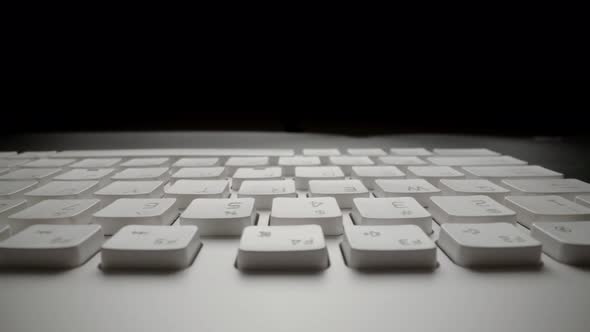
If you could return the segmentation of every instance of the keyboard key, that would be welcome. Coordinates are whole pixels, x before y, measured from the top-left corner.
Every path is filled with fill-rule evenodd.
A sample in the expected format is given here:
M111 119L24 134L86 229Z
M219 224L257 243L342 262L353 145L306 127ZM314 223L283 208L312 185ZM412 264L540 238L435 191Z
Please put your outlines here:
M14 156L18 153L15 151L4 151L0 152L0 158L8 157L10 156Z
M440 236L437 242L440 247L456 264L467 267L490 266L527 266L540 264L541 256L541 243L522 232L514 225L506 223L489 223L485 224L445 224L441 226Z
M510 190L500 186L488 180L470 179L460 179L456 180L444 179L439 182L439 187L442 191L444 195L451 196L485 195L490 197L495 200L499 201L503 201L506 195L510 195Z
M271 209L273 199L279 197L297 197L297 193L295 188L295 184L293 180L270 180L266 181L245 181L242 183L238 192L238 197L243 198L249 197L255 199L255 207L258 209Z
M0 224L0 241L2 241L8 238L11 234L9 225Z
M11 169L5 168L0 168L0 174L8 173L10 170Z
M317 167L295 167L295 180L296 188L302 190L308 189L310 180L335 180L344 179L345 177L340 167L334 166L321 166Z
M576 179L570 179L524 180L513 180L511 179L502 181L502 184L511 189L513 195L558 195L570 200L574 200L577 195L590 195L590 184Z
M330 156L337 156L341 154L339 150L336 148L328 148L324 149L303 149L303 152L302 150L304 156L317 156L321 157Z
M319 197L330 196L336 199L338 205L342 208L351 208L353 204L353 199L361 197L369 197L370 193L360 180L313 180L309 182L309 193L310 197Z
M23 199L0 199L0 228L4 225L8 225L9 223L8 217L23 209L27 207L27 201Z
M8 168L8 169L20 166L27 163L31 161L30 159L0 159L0 168Z
M101 225L105 235L110 235L115 234L118 230L127 225L169 225L173 223L178 214L176 200L172 198L152 199L124 198L115 201L97 212L93 216L93 223Z
M58 181L99 181L99 187L101 187L111 182L110 177L115 171L115 169L111 168L85 169L79 168L75 168L54 177L53 180Z
M91 198L93 193L98 187L99 181L51 181L44 185L34 189L24 194L24 198L31 203L35 203L47 199L80 199Z
M344 257L348 266L354 268L364 269L397 268L433 268L437 266L436 253L436 245L419 227L412 225L403 225L399 226L353 226L345 227L345 232L341 246Z
M394 166L405 172L408 166L419 166L428 165L428 163L418 157L412 156L386 156L377 158L377 163L381 165Z
M432 233L432 216L414 198L408 197L393 197L391 198L358 198L354 199L354 205L351 214L356 225L414 225L419 227L427 234Z
M322 230L318 225L302 225L300 226L249 226L244 229L240 242L236 264L240 270L252 270L261 269L266 270L289 269L304 269L317 270L326 269L329 265L329 258Z
M80 168L84 169L103 168L109 168L107 169L113 168L122 161L122 158L87 158L74 163L67 166L70 168Z
M216 166L220 164L220 158L181 158L175 162L172 166L172 170L175 171L182 168L205 167L211 167Z
M182 269L191 265L201 247L200 230L195 226L162 226L130 225L122 228L102 246L101 255L101 268L106 269Z
M377 179L386 179L405 178L405 174L396 167L392 166L352 166L352 177L361 180L366 187L370 189L374 189L375 183L373 182Z
M125 169L113 175L110 179L117 181L166 181L169 175L168 173L169 169L167 167L145 168L138 167L132 168Z
M81 225L91 223L92 214L99 209L100 200L94 199L55 200L53 199L48 199L35 204L8 217L8 222L13 232L16 233L29 226L37 224L61 224L72 225L76 224Z
M432 214L434 218L439 224L448 223L469 223L473 224L482 223L494 223L499 222L512 223L516 223L516 213L487 196L481 195L474 195L470 196L439 196L431 198L432 204L429 205L429 210Z
M53 268L71 268L82 265L98 252L103 240L103 234L101 228L96 225L34 225L0 243L0 266L36 267Z
M244 180L280 180L282 177L282 171L280 167L261 167L259 168L238 168L233 175L232 180L232 189L237 190L241 187L240 186Z
M118 199L123 198L159 198L163 196L164 181L115 181L95 192L94 196L100 199L104 206L109 204Z
M375 189L374 194L378 197L411 197L417 200L422 206L427 207L430 203L430 197L437 195L441 195L441 191L426 180L422 179L412 179L388 180L379 179L375 181Z
M230 196L229 187L229 182L226 180L178 180L172 185L164 189L165 197L176 198L177 202L179 208L186 208L194 199L201 198L225 198Z
M64 167L75 162L77 160L75 159L37 159L39 160L34 160L22 165L21 167L26 168L55 168Z
M389 152L393 155L402 156L429 156L433 153L423 148L391 148Z
M316 156L296 156L292 157L280 157L278 161L278 165L281 166L286 176L295 176L295 167L300 166L320 166L321 164L320 158Z
M202 236L224 236L241 235L244 228L254 224L256 220L256 214L254 210L254 198L228 198L226 199L194 199L180 217L180 223L183 225L197 225Z
M576 222L543 222L533 224L531 228L531 236L542 243L543 251L550 256L559 261L567 264L578 265L586 265L590 264L590 221L580 221Z
M508 179L559 179L564 176L560 173L555 172L539 166L532 166L529 165L525 166L484 166L462 167L462 169L469 178L478 178L487 179L501 185L501 180Z
M229 170L229 174L233 174L238 168L247 167L262 167L270 165L270 161L268 157L229 157L225 164L226 168Z
M29 169L18 169L5 174L0 175L0 181L37 181L41 185L47 183L54 176L60 173L63 170L60 168L33 168Z
M559 196L551 195L545 196L507 196L504 201L505 205L517 213L517 219L519 223L529 228L533 222L541 222L546 221L550 222L567 221L590 220L590 208L588 208L565 199Z
M319 197L315 198L275 198L273 202L270 218L270 225L301 225L316 224L322 227L323 232L327 235L340 235L343 231L343 227L342 214L335 198L331 197Z
M38 182L36 181L0 181L0 199L13 199L22 198L24 193L29 191L33 188L37 186Z
M469 148L457 149L439 148L437 149L433 149L434 153L441 156L496 156L501 155L498 153L485 148Z
M352 166L367 166L374 165L374 163L369 157L363 156L333 156L329 158L330 165L339 166L345 175L351 175L352 170Z
M185 179L197 179L201 180L210 179L210 180L217 179L225 179L227 175L225 167L189 167L185 168L182 168L172 174L171 178L172 180Z
M438 185L440 180L445 179L458 179L466 177L464 174L448 166L409 166L407 174L408 178L422 178L428 181L434 185Z
M590 208L590 195L579 195L581 196L576 196L576 203Z
M382 149L378 148L349 148L351 149L347 149L348 154L352 156L384 156L388 154Z
M120 167L140 167L144 168L157 167L169 167L171 162L170 158L134 158L120 164Z
M430 157L426 159L434 165L441 166L496 166L500 165L503 166L507 166L526 165L527 162L508 156L489 156L485 157Z

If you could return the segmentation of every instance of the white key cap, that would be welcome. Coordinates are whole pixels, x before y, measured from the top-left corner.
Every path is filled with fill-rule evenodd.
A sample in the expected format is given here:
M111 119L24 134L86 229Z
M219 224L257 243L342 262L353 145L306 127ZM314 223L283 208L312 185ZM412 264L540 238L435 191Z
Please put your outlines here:
M24 194L24 198L30 203L35 203L47 199L80 199L91 198L93 193L98 187L99 181L52 181L44 185L34 189Z
M111 269L182 269L191 265L202 245L199 236L200 230L195 226L158 226L130 225L122 228L113 237L103 244L101 252L101 268L106 270Z
M418 157L412 156L386 156L377 158L377 163L383 165L394 166L398 168L403 171L407 171L407 166L419 166L428 165L428 163Z
M73 200L45 200L9 216L8 221L14 234L29 226L37 224L88 224L91 222L92 214L99 209L100 202L96 199L77 199Z
M39 160L34 160L22 165L21 167L26 168L55 168L64 167L75 162L77 160L75 159L37 159Z
M528 165L526 166L484 166L462 167L462 171L470 178L480 178L487 179L498 184L501 184L501 180L508 179L559 179L563 177L563 174L549 170L540 166L532 166Z
M330 196L336 199L339 207L344 208L351 208L353 204L353 198L369 197L370 193L360 180L313 180L309 182L309 193L310 197L321 197Z
M517 213L517 219L519 223L529 228L533 222L540 222L547 221L552 222L567 221L590 220L590 208L588 208L565 199L559 196L551 195L545 196L507 196L504 201L505 205Z
M327 235L340 235L343 231L343 227L342 214L336 200L332 197L320 197L316 198L275 198L273 202L270 218L270 225L297 225L316 224L322 227L323 232Z
M429 156L433 153L423 148L391 148L389 152L393 155L402 156Z
M559 261L567 264L578 265L586 265L590 264L590 221L580 221L576 222L542 222L533 224L531 228L531 236L542 243L543 251L550 256Z
M10 156L14 156L18 153L15 151L4 151L0 152L0 158L8 157Z
M296 188L302 190L308 189L309 180L331 180L344 179L345 177L340 167L334 166L321 166L317 167L295 167L295 180Z
M30 159L0 159L0 167L3 168L13 168L27 163L31 161Z
M430 197L437 195L441 195L441 191L426 180L422 179L391 180L390 180L377 179L379 180L375 180L375 196L380 197L411 197L417 200L423 206L427 207L430 203Z
M0 266L36 267L57 268L71 268L82 265L98 252L103 240L103 234L99 226L95 225L34 225L4 241L0 242Z
M366 187L370 189L374 189L375 183L373 182L377 179L396 179L405 178L405 174L396 167L394 166L352 166L352 177L361 180Z
M408 178L422 178L428 181L434 185L438 185L441 179L458 179L466 177L464 174L448 166L409 166L407 174Z
M4 199L0 199L0 226L6 225L10 224L9 223L8 217L23 209L27 207L27 201L23 199L10 199L6 200Z
M172 180L185 179L197 179L201 180L210 179L225 179L227 174L226 173L225 167L190 167L188 168L182 168L172 174L171 178Z
M430 157L426 159L434 165L441 166L507 166L511 166L526 165L527 162L508 156L488 156L484 157Z
M115 181L95 192L94 196L100 199L103 204L101 205L105 206L120 198L159 198L163 196L164 181Z
M436 253L436 245L419 227L412 225L402 225L400 226L351 226L345 227L345 232L341 246L344 257L349 267L362 269L385 268L433 268L437 266Z
M262 167L270 165L270 161L268 157L229 157L225 164L226 168L229 170L229 174L233 174L238 168L245 167Z
M144 168L139 167L135 168L131 168L125 169L113 175L110 179L117 181L166 181L169 175L168 173L169 169L166 167L148 168Z
M483 195L489 196L493 199L501 202L504 200L505 196L510 194L510 190L500 186L488 180L470 179L460 179L458 180L444 179L439 182L439 187L442 191L444 195L451 196Z
M6 157L6 158L25 159L36 159L43 158L56 157L56 151L28 151L20 153L19 154Z
M581 195L576 197L576 203L590 208L590 195Z
M254 224L256 220L256 214L254 210L254 199L250 198L229 198L227 199L194 199L191 203L181 215L179 220L182 225L197 225L202 236L224 236L241 235L244 228Z
M345 175L350 175L352 171L352 166L367 166L374 165L374 163L369 157L363 156L334 156L329 158L330 165L339 166Z
M93 223L101 225L105 235L110 235L115 234L118 230L127 225L169 225L173 223L178 213L175 199L171 198L153 199L123 198L115 201L97 212L93 216Z
M2 174L6 173L10 171L10 169L6 168L0 168L0 174Z
M550 195L552 194L561 196L569 200L574 200L577 195L590 195L590 184L576 179L554 179L540 180L536 179L534 180L506 180L502 181L503 184L512 190L512 194L516 196L519 195Z
M2 241L8 238L11 234L9 225L0 224L0 241Z
M70 168L80 168L84 169L101 168L113 168L122 161L122 158L87 158L74 163L67 166Z
M76 150L62 151L56 154L55 157L72 158L87 158L120 157L200 157L243 156L290 156L294 155L294 151L290 149L122 149L118 150Z
M29 191L33 188L37 186L38 182L36 181L0 181L0 199L11 199L22 198L24 193Z
M325 149L303 149L303 155L308 156L317 156L321 157L332 156L336 156L340 155L340 151L336 148L327 148Z
M350 148L348 149L347 150L348 154L352 156L384 156L388 154L382 149L380 148Z
M429 205L429 210L433 217L439 224L448 223L469 223L473 224L480 223L493 223L497 222L516 223L516 213L487 196L481 195L474 195L470 196L439 196L431 198L432 204Z
M115 169L111 168L103 168L91 169L75 168L54 177L53 180L60 181L99 181L99 187L101 187L109 183L110 183L110 176L115 173Z
M249 270L262 269L266 270L287 269L310 269L315 270L324 269L329 266L328 252L321 227L314 225L303 225L301 226L249 226L244 229L240 242L236 264L240 270Z
M414 225L419 227L427 234L432 233L432 216L414 198L408 197L393 197L391 198L358 198L354 199L354 205L351 214L356 225Z
M286 176L295 176L295 166L320 166L321 164L320 158L316 156L295 156L293 157L280 157L278 161L278 165L281 166Z
M204 167L211 167L219 165L220 161L220 158L181 158L175 162L172 166L172 171L176 171L181 168Z
M268 181L245 181L242 183L238 192L238 197L243 198L249 197L255 199L255 207L258 209L271 209L273 199L279 197L297 197L297 193L295 188L295 184L293 180L270 180Z
M9 181L37 181L40 185L48 182L54 176L60 173L63 170L60 168L37 168L33 169L18 169L5 174L0 175L0 181L6 180Z
M172 185L164 189L165 197L176 198L177 202L179 208L186 208L192 200L199 198L224 198L229 197L229 182L226 180L178 180Z
M238 168L233 175L232 180L232 189L237 190L241 187L240 186L244 180L280 180L282 177L282 171L280 167L261 167L259 168Z
M170 158L134 158L126 161L119 165L121 167L141 167L145 168L154 167L169 167L171 162Z
M434 153L441 156L494 156L501 155L498 153L485 148L471 148L457 149L439 148L437 149L433 149Z
M469 267L486 266L515 266L538 265L541 259L541 243L522 232L514 225L506 223L488 223L486 224L443 224L441 228L438 244L441 248L456 264Z

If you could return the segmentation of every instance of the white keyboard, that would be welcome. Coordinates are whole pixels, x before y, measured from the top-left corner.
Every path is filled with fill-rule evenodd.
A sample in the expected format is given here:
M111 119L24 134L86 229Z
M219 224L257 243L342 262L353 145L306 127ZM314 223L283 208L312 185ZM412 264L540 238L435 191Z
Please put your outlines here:
M128 299L122 294L112 301L97 293L90 312L83 312L83 302L70 319L101 320L96 326L81 330L133 330L133 321L115 317L111 308L96 312L98 302L120 308L121 313L138 301L150 301L153 306L140 305L149 322L167 313L171 330L190 330L187 322L200 322L193 330L226 331L247 322L243 330L327 331L330 326L339 331L367 330L438 330L422 320L445 321L436 311L415 311L421 301L433 303L428 308L452 306L458 317L475 330L496 331L483 317L512 316L519 312L504 312L496 301L522 302L520 291L507 276L530 280L518 287L540 287L537 295L549 304L556 297L581 297L565 285L554 288L535 286L536 278L575 279L578 286L590 287L590 183L488 148L407 148L390 146L300 148L294 149L145 149L0 152L0 294L3 298L0 321L9 320L13 332L40 325L8 319L25 301L42 301L48 305L46 313L34 312L33 320L49 320L61 301L57 291L68 291L65 283L52 288L51 281L68 275L71 282L85 283L82 275L89 275L106 295L110 287L122 291L123 283L134 289ZM492 296L489 311L478 318L461 316L466 306L486 303L482 293L486 283L503 283L505 293ZM568 315L553 324L524 326L521 320L509 330L578 330L579 325L570 323L573 329L559 328ZM28 298L22 298L4 281L16 276L30 279ZM374 326L372 316L410 317L402 325ZM432 288L457 277L479 281L452 289ZM344 325L324 321L319 306L348 323ZM198 309L174 305L176 296L193 298L179 303L198 303ZM590 296L580 298L574 311L590 307ZM373 315L355 307L354 302L367 306L374 297ZM94 297L93 288L73 287L87 297ZM326 295L314 296L307 313L305 295L311 292ZM240 307L234 296L248 297L251 305ZM334 301L352 302L333 314ZM151 327L138 323L149 330L164 330L160 321ZM236 322L219 322L206 315L230 320L235 316ZM290 313L306 320L283 319ZM293 308L286 305L290 296L297 303ZM60 326L69 325L48 323L48 331ZM148 294L136 295L139 284ZM354 283L365 283L361 293ZM403 289L408 282L414 294ZM244 318L251 315L260 317L254 320ZM35 289L38 284L49 289ZM166 305L175 310L161 310ZM535 310L528 305L523 311Z

